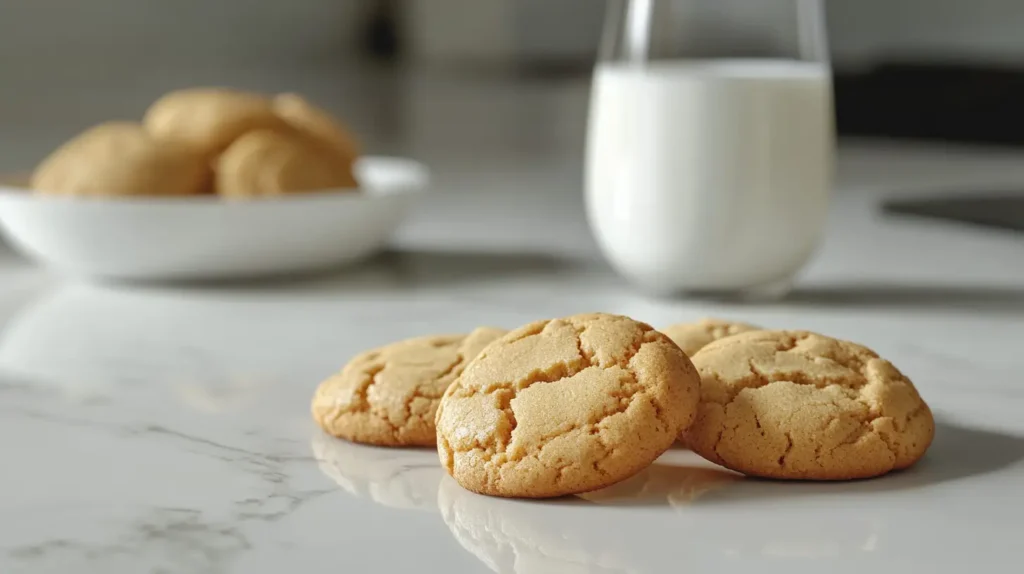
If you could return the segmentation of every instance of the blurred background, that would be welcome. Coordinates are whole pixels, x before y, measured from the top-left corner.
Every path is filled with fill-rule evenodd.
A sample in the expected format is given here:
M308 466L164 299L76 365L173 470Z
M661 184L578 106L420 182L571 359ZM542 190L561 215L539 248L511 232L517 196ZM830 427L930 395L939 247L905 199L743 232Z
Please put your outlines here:
M580 195L590 76L601 32L605 2L588 0L144 0L25 0L0 3L0 173L27 171L58 144L92 124L115 118L139 118L150 102L171 89L200 85L217 85L273 92L289 90L302 93L348 122L370 153L412 156L431 165L440 188L467 192L514 172L520 181L503 181L512 193ZM1016 146L1024 144L1024 3L1013 0L937 1L899 0L825 1L841 148L837 173L843 188L872 185L881 171L892 190L940 185L957 192L994 191L1024 179L1024 161ZM728 41L749 54L780 40L743 27L764 17L765 5L747 0L693 1L690 22L696 41ZM584 226L578 201L563 206L578 228ZM1013 207L1019 227L1024 227L1024 208ZM873 138L867 148L857 143L864 137Z
M458 156L582 154L589 74L600 34L604 2L587 0L188 0L18 0L3 2L0 12L0 170L27 169L56 145L85 126L114 117L138 117L150 101L168 90L189 85L213 84L271 91L288 89L303 92L346 119L374 152L411 154L426 160ZM1024 143L1019 102L1024 101L1024 77L1017 68L1024 60L1024 4L1014 0L862 0L857 2L827 1L828 29L836 74L838 122L842 134L1007 144ZM756 1L717 0L693 14L695 30L720 30L723 11L759 17ZM744 45L770 44L774 39L745 34L741 19L729 18L729 40Z

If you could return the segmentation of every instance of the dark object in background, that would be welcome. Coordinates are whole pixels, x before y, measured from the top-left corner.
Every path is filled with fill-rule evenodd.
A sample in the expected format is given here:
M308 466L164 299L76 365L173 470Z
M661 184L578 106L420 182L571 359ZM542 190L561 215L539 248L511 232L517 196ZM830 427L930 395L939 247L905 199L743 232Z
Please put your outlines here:
M378 61L393 62L400 58L402 46L399 30L399 14L401 7L397 0L376 0L370 5L366 19L366 25L364 29L362 47L365 53Z
M1024 145L1024 69L1000 68L994 66L920 63L887 63L864 73L836 73L834 80L836 103L837 129L843 135L921 139L1009 145Z
M925 217L1015 231L1024 232L1024 194L1019 193L1015 194L1006 193L1002 194L971 195L908 199L894 199L884 201L882 207L884 213Z

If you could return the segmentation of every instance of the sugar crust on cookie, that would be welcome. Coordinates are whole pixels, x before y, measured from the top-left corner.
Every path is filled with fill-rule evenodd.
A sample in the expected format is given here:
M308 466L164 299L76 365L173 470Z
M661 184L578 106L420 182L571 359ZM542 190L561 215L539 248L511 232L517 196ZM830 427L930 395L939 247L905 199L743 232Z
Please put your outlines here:
M744 332L761 329L759 327L745 323L713 318L704 318L694 322L673 324L660 330L674 341L690 357L705 346L719 339Z
M891 364L864 346L808 332L757 331L732 336L708 345L692 358L702 377L700 406L696 422L681 436L694 451L711 461L750 475L786 479L843 480L876 476L912 465L925 453L935 433L932 413L911 382Z
M445 390L477 353L489 343L503 334L503 330L485 327L476 329L468 335L440 335L410 339L365 352L352 359L341 372L325 381L318 387L312 402L312 415L317 424L330 434L356 442L384 446L433 446L436 440L435 412Z
M515 497L549 497L588 491L611 485L644 469L673 443L679 431L687 426L695 415L699 384L697 373L684 353L664 335L644 324L622 316L591 314L530 323L495 342L476 358L447 392L437 413L438 449L443 466L465 488L484 494Z

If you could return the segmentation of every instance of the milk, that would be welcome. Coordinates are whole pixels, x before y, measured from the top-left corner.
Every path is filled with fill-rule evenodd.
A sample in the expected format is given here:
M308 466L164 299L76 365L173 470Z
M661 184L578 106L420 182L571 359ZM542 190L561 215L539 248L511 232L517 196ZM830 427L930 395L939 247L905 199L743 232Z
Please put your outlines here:
M830 78L826 67L816 64L777 60L713 60L651 63L643 67L604 63L597 68L593 84L587 152L586 191L588 218L602 252L618 271L640 284L657 291L735 291L773 289L786 283L810 257L822 234L829 194L834 143Z

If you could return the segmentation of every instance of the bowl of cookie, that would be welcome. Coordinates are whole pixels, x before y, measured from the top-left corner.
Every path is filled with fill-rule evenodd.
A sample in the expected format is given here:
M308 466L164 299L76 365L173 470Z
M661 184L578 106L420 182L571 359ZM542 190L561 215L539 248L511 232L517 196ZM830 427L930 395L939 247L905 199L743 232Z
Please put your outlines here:
M429 182L428 168L411 159L363 155L358 142L344 124L300 95L290 93L268 96L222 88L195 88L171 92L152 104L140 122L112 121L89 128L50 153L27 178L0 184L0 231L12 246L27 257L64 274L91 279L146 281L213 280L309 272L357 262L384 247Z

